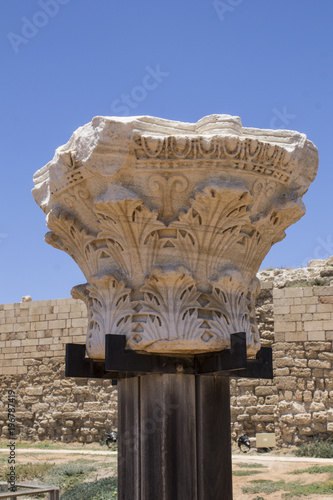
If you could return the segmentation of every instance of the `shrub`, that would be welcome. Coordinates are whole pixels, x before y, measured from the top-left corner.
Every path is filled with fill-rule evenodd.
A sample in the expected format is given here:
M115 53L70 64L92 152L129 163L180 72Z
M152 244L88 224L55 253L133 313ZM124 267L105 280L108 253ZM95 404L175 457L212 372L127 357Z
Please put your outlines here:
M264 493L268 494L276 492L282 489L285 483L283 480L278 481L264 480L253 480L255 481L251 481L251 486L247 485L242 488L243 493L250 494Z
M333 465L316 465L303 469L298 469L288 472L288 474L298 475L301 474L305 473L310 474L320 474L333 473Z
M73 488L67 491L62 495L61 494L60 500L117 500L117 478L104 478L97 481L84 483L79 484Z
M333 439L331 438L324 440L322 440L317 437L307 443L301 444L295 452L296 456L303 457L301 456L320 458L333 458Z
M234 471L231 473L235 476L248 476L263 473L263 471L261 470L236 470L238 471Z
M19 463L16 467L16 478L18 482L22 482L28 480L37 479L43 482L49 472L54 466L54 464L42 462L43 463L33 463L29 462L27 463ZM6 481L7 479L8 469L7 462L5 467L1 468L0 473L0 481Z
M64 464L61 464L54 467L49 471L48 478L50 482L56 486L60 487L65 489L72 488L83 481L90 472L96 470L96 465L90 465L79 463L68 463Z
M249 462L251 463L238 463L237 466L241 468L245 468L249 469L254 468L267 468L267 466L260 463L253 463Z
M323 286L325 283L326 282L318 277L314 279L313 282L313 286Z

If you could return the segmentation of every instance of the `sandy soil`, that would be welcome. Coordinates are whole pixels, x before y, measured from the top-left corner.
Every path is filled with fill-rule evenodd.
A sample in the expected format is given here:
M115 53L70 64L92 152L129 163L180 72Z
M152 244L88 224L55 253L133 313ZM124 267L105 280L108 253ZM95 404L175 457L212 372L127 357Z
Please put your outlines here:
M265 466L260 473L250 476L233 476L233 494L234 500L254 500L257 496L261 497L265 500L282 500L283 490L269 494L264 493L256 494L246 494L242 492L242 488L246 485L250 485L252 480L262 479L276 481L283 480L287 482L300 481L302 484L328 480L330 476L329 474L309 474L303 473L299 475L291 475L287 473L297 469L305 469L314 465L325 465L329 460L318 463L318 460L311 462L311 459L305 462L287 461L287 457L285 459L272 456L270 460L266 459L270 457L265 456L265 460L258 456L249 458L245 455L242 457L237 457L233 462L233 470L247 470L240 467L238 463L260 463ZM307 500L332 500L332 496L320 495L312 495L304 497ZM333 458L330 462L333 466ZM296 499L302 497L293 497Z
M268 494L243 494L242 489L245 485L249 485L252 480L261 479L269 479L273 481L284 480L288 482L300 480L302 484L328 480L330 474L311 474L289 475L288 472L298 469L304 469L314 465L333 464L333 459L322 460L318 459L298 459L291 455L290 451L282 452L274 452L264 455L255 453L247 454L238 454L235 449L236 453L233 457L233 471L246 470L238 464L248 464L259 463L264 466L257 475L245 476L233 476L233 494L234 500L254 500L257 496L261 497L265 500L281 500L284 491ZM117 456L115 452L111 452L104 448L101 451L72 449L59 450L33 449L17 450L17 458L20 463L33 462L48 462L56 464L64 463L81 459L109 463L114 462L116 467ZM331 496L320 495L305 496L305 500L332 500ZM98 472L97 480L110 473L110 469L104 469L103 465ZM7 454L0 450L0 457L4 457ZM251 466L247 470L254 470Z

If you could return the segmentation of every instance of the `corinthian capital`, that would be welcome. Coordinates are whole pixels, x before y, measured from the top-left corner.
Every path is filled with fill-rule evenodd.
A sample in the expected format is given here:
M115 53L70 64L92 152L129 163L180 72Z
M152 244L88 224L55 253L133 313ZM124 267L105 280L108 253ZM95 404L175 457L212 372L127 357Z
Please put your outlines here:
M127 335L127 347L140 351L160 353L197 353L227 348L230 343L230 333L246 331L248 354L253 356L261 345L255 318L254 305L259 286L256 274L263 259L273 244L285 237L285 229L305 214L302 197L315 177L318 163L317 150L303 133L243 128L239 118L226 115L211 115L194 124L183 123L149 117L118 118L98 117L76 131L67 144L58 148L52 161L35 174L33 196L47 215L47 224L51 232L46 235L47 242L71 255L85 275L87 283L74 288L73 295L85 300L88 310L87 352L92 359L104 359L104 336L109 333Z

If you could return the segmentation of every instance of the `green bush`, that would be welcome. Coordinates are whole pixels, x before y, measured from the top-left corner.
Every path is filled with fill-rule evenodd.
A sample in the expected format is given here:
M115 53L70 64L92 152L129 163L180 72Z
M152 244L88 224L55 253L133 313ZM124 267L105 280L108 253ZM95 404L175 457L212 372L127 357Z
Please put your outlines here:
M286 483L284 490L287 492L282 495L282 498L287 499L291 499L295 497L303 498L310 495L329 495L328 498L332 498L333 490L333 482L329 480L330 481L316 482L307 484L303 484L300 482L296 482Z
M329 458L333 458L333 439L331 438L324 440L320 439L316 437L308 443L301 444L295 452L296 456L302 457Z
M66 491L62 496L61 494L60 500L117 500L117 478L104 478L97 481L78 484L78 485L71 489Z
M251 463L238 463L237 466L241 468L251 469L254 468L254 469L261 468L267 468L267 466L260 463L253 463L249 462Z
M286 483L282 480L278 481L266 480L255 480L251 481L251 486L247 485L242 488L243 493L250 494L257 494L264 493L268 494L276 492L282 489L285 484Z
M231 473L235 476L248 476L263 473L263 471L261 470L255 470L251 469L253 470L240 470L234 471Z
M18 463L15 470L16 474L16 478L18 482L23 482L27 480L37 479L43 482L49 472L55 465L51 463L40 462L42 463L33 463L29 462L27 463ZM7 481L8 468L8 464L6 463L0 470L0 481Z
M299 481L291 482L286 482L282 480L278 481L264 480L252 480L251 485L247 485L242 488L243 493L251 494L259 494L263 493L270 494L282 490L286 493L283 493L281 498L288 500L296 497L303 498L310 495L317 494L321 495L330 494L329 498L332 498L333 490L333 481L330 480L321 482L307 483L303 483Z
M333 473L333 465L316 465L303 469L297 469L293 471L288 472L288 474L297 475L305 473L310 474L320 474Z
M54 485L61 488L67 489L72 488L79 483L83 482L87 475L92 471L96 470L96 465L90 465L79 463L68 463L55 466L49 471L48 478L49 482Z
M325 283L325 281L321 279L318 277L314 279L312 283L313 283L314 286L323 286Z

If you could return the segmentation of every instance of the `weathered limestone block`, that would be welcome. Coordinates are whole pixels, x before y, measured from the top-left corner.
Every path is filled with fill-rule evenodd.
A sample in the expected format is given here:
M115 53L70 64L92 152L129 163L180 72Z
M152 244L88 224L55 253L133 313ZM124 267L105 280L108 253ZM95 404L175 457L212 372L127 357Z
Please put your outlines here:
M276 387L272 385L273 386L259 386L255 388L255 395L258 396L269 396L273 395L277 393L277 389Z
M246 406L249 405L253 405L257 403L257 397L252 395L246 395L242 396L239 396L237 399L237 404Z
M262 405L258 405L257 410L259 415L264 414L274 414L276 407L275 405L264 404Z
M322 423L327 422L327 412L325 411L322 411L318 412L313 412L312 417L314 423L318 423L316 422Z
M275 367L280 368L287 367L291 367L295 366L295 360L289 357L282 357L275 360Z
M300 368L296 368L298 369L293 369L291 370L291 374L292 376L301 377L311 377L311 375L312 373L310 368L306 368L302 369Z
M232 406L230 408L232 418L233 417L237 417L244 412L244 407Z
M296 377L288 376L284 376L286 377L275 377L275 383L277 388L281 390L292 390L292 391L296 390L297 386L297 381Z
M308 364L309 368L319 368L330 369L331 367L331 362L329 361L322 361L313 359L309 359Z
M259 415L257 414L252 416L252 420L255 422L259 422L263 423L266 422L270 422L274 421L275 416L271 414L269 415Z
M320 402L312 402L310 406L310 411L314 412L318 412L326 410L324 409L326 408L324 403Z
M257 406L247 406L246 409L247 413L250 415L257 414Z
M311 423L312 433L326 433L327 431L327 424L325 423Z
M277 405L279 401L279 396L277 395L268 395L270 396L266 396L265 401L266 404L271 405Z
M260 287L256 274L263 259L273 244L285 237L285 229L299 219L305 212L301 199L315 176L318 162L317 149L304 135L296 132L243 128L239 118L226 115L211 115L193 124L148 117L117 118L99 117L76 131L67 144L57 149L53 160L35 174L33 193L36 201L47 215L47 224L51 231L46 236L47 242L72 256L86 277L87 283L74 288L72 296L85 300L88 310L87 354L93 359L103 359L106 333L126 335L128 348L149 352L193 353L224 349L230 345L230 333L244 330L247 335L248 355L254 355L261 345L253 307Z
M294 423L294 417L295 416L287 414L289 415L281 415L280 417L280 421L283 423L290 424Z
M280 401L278 404L277 411L281 413L284 412L292 412L292 403L284 400L280 400Z
M292 401L294 396L293 392L291 391L287 391L289 390L285 391L284 396L286 400L287 401Z
M286 376L290 375L290 371L289 368L275 368L274 373L275 376Z
M295 415L294 420L295 420L295 424L298 425L302 426L303 425L308 425L311 423L312 419L312 417L310 413L303 413L301 414Z

